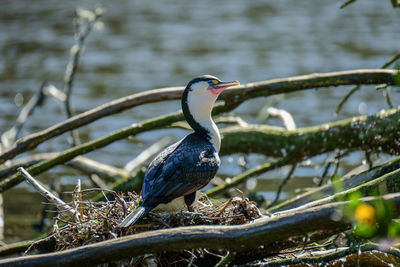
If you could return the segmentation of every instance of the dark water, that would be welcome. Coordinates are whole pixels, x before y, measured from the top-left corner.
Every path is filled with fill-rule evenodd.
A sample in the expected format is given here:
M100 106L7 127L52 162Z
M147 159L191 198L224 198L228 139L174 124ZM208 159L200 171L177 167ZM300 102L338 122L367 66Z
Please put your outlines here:
M363 68L378 68L400 50L400 9L393 9L389 1L362 0L343 10L338 9L339 1L288 1L152 1L56 1L52 0L22 1L2 0L0 13L0 133L12 126L20 109L15 102L16 93L22 95L25 103L30 96L36 92L45 79L61 89L65 67L68 61L70 47L74 44L72 21L75 7L92 8L99 2L105 10L103 30L95 31L89 36L73 89L72 104L75 114L117 98L157 87L184 85L194 76L202 74L212 74L226 80L236 79L244 83L303 74ZM334 111L342 98L352 87L343 87L296 93L275 98L276 106L292 113L298 127L313 125L360 114L371 114L387 107L381 93L370 87L365 87L350 98L339 115L334 117ZM16 227L18 221L23 226L36 222L40 208L40 200L33 191L23 185L8 193L5 197L13 196L13 203L5 202L6 241L28 238L37 235L32 231L22 231ZM99 121L81 129L84 141L92 140L138 121L179 109L179 101L172 101L167 103L142 106ZM121 166L162 136L169 135L176 139L185 135L186 131L170 129L141 134L132 141L124 140L87 155L101 162ZM24 128L23 135L46 128L64 119L62 105L50 99L43 108L37 110ZM257 99L242 105L234 113L255 124L258 113L271 99ZM39 146L38 151L62 151L68 147L67 134ZM238 156L224 158L220 173L232 176L242 171L236 164ZM259 183L257 190L271 199L277 183ZM321 174L321 169L299 168L295 177L313 177ZM78 178L86 179L73 172L63 173L63 183L75 184ZM265 158L253 155L248 158L248 168L265 162ZM360 163L361 155L355 154L345 160L344 167ZM292 184L287 193L293 192L295 185L311 186L313 181L309 178ZM267 178L282 177L288 170L282 172L271 172L261 176ZM394 105L399 105L399 97L394 93ZM61 167L50 175L60 175ZM50 174L43 174L42 179L48 179ZM273 120L267 122L277 124L281 122Z

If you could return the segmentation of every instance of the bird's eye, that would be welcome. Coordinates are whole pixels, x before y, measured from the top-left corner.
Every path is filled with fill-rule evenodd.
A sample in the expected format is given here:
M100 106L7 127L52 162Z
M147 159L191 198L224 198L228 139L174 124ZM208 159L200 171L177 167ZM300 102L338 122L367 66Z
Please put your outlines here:
M208 83L211 87L212 86L218 83L218 81L216 80L209 80Z

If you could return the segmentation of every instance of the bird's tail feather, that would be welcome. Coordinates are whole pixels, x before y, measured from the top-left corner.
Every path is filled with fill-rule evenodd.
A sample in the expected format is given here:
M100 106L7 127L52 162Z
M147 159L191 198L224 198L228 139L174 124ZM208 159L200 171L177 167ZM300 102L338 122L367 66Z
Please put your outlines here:
M139 207L128 215L119 225L119 227L127 227L131 225L133 225L137 223L144 217L152 210L152 207L145 207L139 206Z

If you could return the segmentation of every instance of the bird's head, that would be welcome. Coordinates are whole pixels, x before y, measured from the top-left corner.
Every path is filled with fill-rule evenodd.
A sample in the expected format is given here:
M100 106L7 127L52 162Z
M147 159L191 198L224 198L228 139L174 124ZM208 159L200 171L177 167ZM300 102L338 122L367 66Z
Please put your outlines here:
M203 75L205 76L200 76L193 79L189 82L182 96L182 109L185 117L190 126L198 133L208 136L212 141L217 151L219 150L220 144L220 136L217 127L211 118L211 114L212 108L219 94L228 87L239 85L238 81L223 82L216 77L209 75Z
M216 77L209 75L204 75L195 78L190 81L187 86L186 89L190 95L194 95L199 96L195 98L201 98L200 96L211 99L216 99L221 92L225 89L229 87L236 86L240 84L238 81L234 81L226 82L222 81Z

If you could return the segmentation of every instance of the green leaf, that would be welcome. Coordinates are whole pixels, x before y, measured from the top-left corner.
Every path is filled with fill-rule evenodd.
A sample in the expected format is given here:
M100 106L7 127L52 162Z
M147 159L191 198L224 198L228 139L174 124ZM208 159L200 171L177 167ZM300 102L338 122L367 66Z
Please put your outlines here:
M371 226L366 224L360 224L358 225L357 225L354 231L354 234L361 237L365 238L369 238L373 237L376 231L376 227L375 226Z

